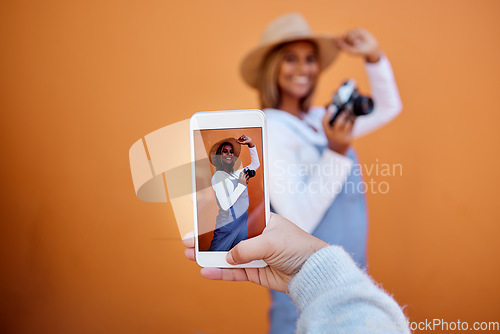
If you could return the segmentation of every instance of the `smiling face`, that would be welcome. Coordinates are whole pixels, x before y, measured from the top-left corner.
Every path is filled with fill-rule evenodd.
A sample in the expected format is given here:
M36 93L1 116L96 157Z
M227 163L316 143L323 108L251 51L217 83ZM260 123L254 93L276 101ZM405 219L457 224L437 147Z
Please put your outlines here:
M316 49L312 43L307 41L300 41L291 43L285 46L284 56L279 65L278 80L278 85L282 98L291 98L300 100L305 97L311 92L315 85L319 74L319 65L318 63Z
M222 147L221 154L221 160L224 164L228 165L232 165L234 161L234 150L232 145L230 144L226 144Z

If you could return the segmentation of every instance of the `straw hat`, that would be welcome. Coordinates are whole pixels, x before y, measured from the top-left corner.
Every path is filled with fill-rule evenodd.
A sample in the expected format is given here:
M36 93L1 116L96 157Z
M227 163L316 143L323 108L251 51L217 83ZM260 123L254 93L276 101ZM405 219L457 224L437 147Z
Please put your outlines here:
M234 138L230 137L219 140L214 144L213 144L209 152L209 159L212 165L214 165L213 161L212 160L216 155L216 153L218 149L223 143L227 142L231 144L232 144L234 151L234 156L239 157L241 149L241 144L237 142L238 141Z
M245 82L254 88L258 88L260 69L263 61L269 52L277 46L285 43L302 40L309 40L315 42L318 47L318 54L320 70L323 70L331 64L338 54L339 50L334 40L334 36L325 34L313 34L304 18L298 13L291 13L282 16L276 19L269 24L261 37L259 44L244 57L240 68L241 74Z

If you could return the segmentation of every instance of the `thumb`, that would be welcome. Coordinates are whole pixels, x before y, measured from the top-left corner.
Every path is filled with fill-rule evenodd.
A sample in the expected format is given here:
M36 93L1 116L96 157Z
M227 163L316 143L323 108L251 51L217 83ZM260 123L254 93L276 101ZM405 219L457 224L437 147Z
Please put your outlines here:
M266 255L267 255L270 248L270 245L265 236L260 235L253 238L239 242L226 256L226 261L230 264L242 264L257 260L265 259Z

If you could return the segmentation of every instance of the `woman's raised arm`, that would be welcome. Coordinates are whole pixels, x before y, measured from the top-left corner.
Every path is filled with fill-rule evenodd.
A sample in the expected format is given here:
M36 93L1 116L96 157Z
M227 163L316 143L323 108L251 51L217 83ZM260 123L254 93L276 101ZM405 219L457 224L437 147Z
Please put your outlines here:
M370 84L371 92L374 103L374 110L371 114L357 118L352 131L353 137L358 137L369 133L389 122L401 112L402 106L390 63L379 48L376 38L369 32L362 28L355 28L338 37L336 41L338 46L349 55L363 57L366 62L366 69Z
M237 141L241 144L243 145L247 145L249 147L249 151L251 159L251 163L247 166L244 168L248 168L252 170L256 170L260 167L260 163L257 150L251 138L245 135L243 135L239 137Z

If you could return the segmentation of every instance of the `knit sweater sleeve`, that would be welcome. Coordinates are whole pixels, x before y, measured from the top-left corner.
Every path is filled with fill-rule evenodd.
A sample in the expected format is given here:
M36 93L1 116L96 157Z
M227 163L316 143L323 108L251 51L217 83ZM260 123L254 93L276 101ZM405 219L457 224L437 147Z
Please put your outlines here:
M349 256L342 248L335 246L330 246L319 251L310 257L299 272L291 281L289 285L290 294L298 308L300 314L297 326L297 333L409 333L407 321L401 309L395 301L372 281L369 276L359 269Z

